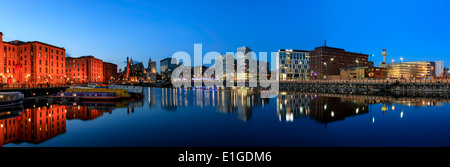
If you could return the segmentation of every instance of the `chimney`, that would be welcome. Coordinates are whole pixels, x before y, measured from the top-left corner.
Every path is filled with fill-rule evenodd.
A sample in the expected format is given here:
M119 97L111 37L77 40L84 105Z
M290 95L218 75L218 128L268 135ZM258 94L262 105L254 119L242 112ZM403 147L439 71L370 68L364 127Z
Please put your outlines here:
M127 76L123 78L127 79L125 80L128 80L129 76L129 67L130 69L129 62L130 64L129 59L127 56L127 61L126 70L126 74L123 76Z
M327 46L326 41L325 39L324 46Z

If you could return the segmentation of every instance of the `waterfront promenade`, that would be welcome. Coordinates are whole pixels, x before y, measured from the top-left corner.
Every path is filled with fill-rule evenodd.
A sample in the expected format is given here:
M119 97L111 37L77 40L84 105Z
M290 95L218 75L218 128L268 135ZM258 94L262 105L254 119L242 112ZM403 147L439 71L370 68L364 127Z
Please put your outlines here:
M0 86L0 92L13 92L18 91L23 93L26 98L29 97L47 96L59 92L64 91L71 86L76 86L87 85L85 84L40 84L36 86L26 85L10 85Z
M339 92L343 93L348 92L363 92L380 91L384 92L399 91L412 91L435 92L450 92L450 80L442 79L431 79L427 80L421 79L361 79L359 80L311 80L305 81L280 81L280 90L296 91L323 92L335 93Z

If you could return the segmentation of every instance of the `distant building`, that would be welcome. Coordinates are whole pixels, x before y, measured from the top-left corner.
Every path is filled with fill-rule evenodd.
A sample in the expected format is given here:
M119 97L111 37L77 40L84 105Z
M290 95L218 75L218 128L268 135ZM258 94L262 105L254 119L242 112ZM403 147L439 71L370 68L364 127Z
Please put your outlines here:
M8 42L3 42L3 33L0 32L0 48L2 52L0 52L3 57L0 60L0 78L1 83L14 84L27 84L31 85L44 84L63 84L66 80L66 74L64 69L65 65L65 48L55 46L37 41L25 42L16 40Z
M344 50L345 49L330 47L326 46L326 42L324 46L318 47L313 50L309 52L310 58L310 65L311 77L315 79L330 79L334 75L340 76L340 68L345 68L357 66L369 66L368 55L366 54L349 52Z
M450 70L448 67L444 68L443 77L443 78L448 79L450 75Z
M88 83L92 82L93 83L102 82L104 81L103 74L103 61L94 57L95 56L88 55L90 56L84 56L76 58L68 57L67 56L66 63L66 70L68 81L68 82L73 83Z
M390 78L407 78L405 79L413 78L411 79L418 78L424 78L435 77L435 62L425 61L415 61L411 62L406 62L390 63L380 64L380 67L386 68L387 72L387 77Z
M237 48L237 53L240 52L245 54L229 55L223 55L221 56L222 60L223 70L223 77L225 81L228 75L228 78L234 78L235 82L235 83L239 80L241 79L248 83L250 80L254 79L259 80L258 76L260 73L260 66L264 64L267 70L265 72L270 78L270 65L268 62L262 61L257 60L252 58L251 55L247 55L247 53L253 52L252 51L249 47L245 46L243 47ZM238 66L239 62L244 62L244 66L243 71L239 71ZM232 71L231 72L227 72L227 65L233 67L229 69ZM256 69L251 68L250 66L253 62L256 66L255 65ZM217 73L216 76L218 76Z
M435 61L435 76L441 78L443 77L444 69L444 62L442 61Z
M127 81L139 82L140 81L146 80L147 74L146 75L146 70L142 62L136 63L134 63L132 57L130 60L127 56L127 63L123 71L120 68L119 70L118 77L117 75L118 80Z
M191 78L200 79L202 79L204 76L205 71L210 67L202 66L195 66L195 67L191 69Z
M309 63L310 60L309 55L309 51L301 50L285 49L281 49L277 52L277 56L279 59L279 68L280 80L305 80L309 79L310 73L310 68Z
M384 68L366 66L364 67L355 67L341 68L340 77L340 79L367 79L371 78L376 79L385 79L387 76L387 72L385 68Z
M150 82L151 83L157 82L156 81L157 74L156 67L156 62L151 60L151 57L148 62L148 66L146 70L146 80Z
M117 65L112 63L107 62L103 62L103 74L104 82L112 82L117 80L118 79L117 76Z
M236 71L237 75L236 74L237 79L243 79L247 81L249 78L254 77L256 77L251 74L257 74L253 71L250 71L250 61L252 61L253 60L251 56L251 54L247 54L252 52L252 51L248 46L245 46L237 48L236 56L237 62L237 63L241 62L244 62L244 69L242 74L239 70L239 69L236 68L237 72ZM237 54L238 52L243 53L241 54ZM236 65L237 66L239 64L236 64Z
M174 70L182 63L178 64L174 64L170 63L173 61L171 60L176 61L176 58L166 58L160 61L160 73L162 77L162 80L170 80L173 70Z

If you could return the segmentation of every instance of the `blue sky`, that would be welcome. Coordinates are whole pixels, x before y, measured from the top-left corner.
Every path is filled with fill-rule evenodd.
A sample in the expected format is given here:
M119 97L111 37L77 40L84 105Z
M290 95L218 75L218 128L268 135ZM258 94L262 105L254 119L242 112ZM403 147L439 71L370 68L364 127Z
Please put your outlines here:
M450 1L383 1L350 1L346 0L324 1L247 1L243 0L211 1L183 1L171 0L157 1L81 0L41 1L24 0L20 1L1 1L0 32L4 33L4 41L16 40L31 41L36 40L66 48L68 54L74 57L92 55L106 61L118 64L122 69L127 56L147 64L149 57L158 62L178 51L185 51L193 55L194 43L203 43L203 54L209 51L234 52L239 46L248 46L258 52L272 52L282 48L310 50L322 45L326 39L328 46L343 48L349 51L375 55L373 59L377 65L382 59L381 52L384 47L389 53L387 59L399 61L401 56L406 61L426 60L430 61L443 60L446 66L450 66L450 9Z

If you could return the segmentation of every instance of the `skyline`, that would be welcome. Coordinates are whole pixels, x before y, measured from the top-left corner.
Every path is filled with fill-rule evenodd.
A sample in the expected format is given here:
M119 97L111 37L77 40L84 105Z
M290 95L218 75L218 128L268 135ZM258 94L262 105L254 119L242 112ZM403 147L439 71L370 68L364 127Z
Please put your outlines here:
M119 68L124 69L126 57L146 64L149 58L158 62L178 51L186 51L193 57L194 44L199 43L203 44L203 54L213 50L223 54L236 51L239 46L248 46L256 52L275 52L281 49L293 49L312 50L327 41L328 46L342 48L348 51L376 56L371 58L375 65L382 61L381 50L386 47L388 53L387 60L393 59L397 62L402 56L405 62L422 60L433 61L443 60L445 68L450 66L450 59L445 55L450 55L450 51L443 49L450 45L449 38L450 23L442 21L450 12L446 8L450 3L446 1L420 2L396 1L368 2L346 1L342 2L324 1L307 2L275 1L260 3L250 1L242 2L237 1L217 2L200 1L192 2L172 1L172 3L162 2L116 1L66 1L62 2L44 1L37 2L31 1L16 3L7 1L3 3L5 7L3 12L8 14L0 15L0 32L4 33L3 40L39 41L66 48L67 56L76 57L91 55L108 62L117 64Z

